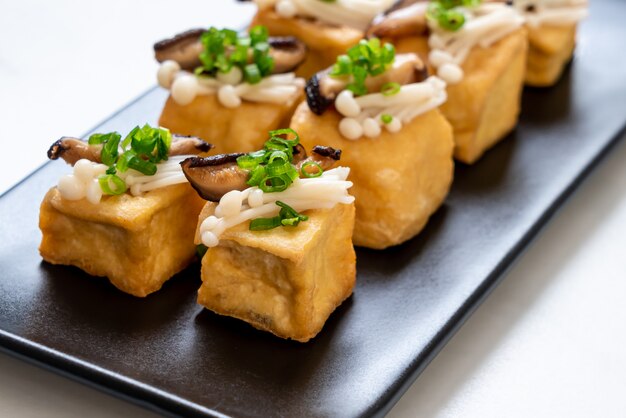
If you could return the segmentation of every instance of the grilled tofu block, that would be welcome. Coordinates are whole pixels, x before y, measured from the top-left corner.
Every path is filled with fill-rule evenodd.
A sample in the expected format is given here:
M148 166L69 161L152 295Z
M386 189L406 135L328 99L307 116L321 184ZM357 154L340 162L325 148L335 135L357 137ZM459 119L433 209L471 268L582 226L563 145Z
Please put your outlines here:
M160 125L180 134L196 136L215 145L216 149L221 153L248 152L260 149L267 139L267 132L287 125L297 105L302 99L302 94L288 103L281 104L242 102L240 106L235 108L227 108L220 104L215 94L198 96L189 105L180 105L169 96L159 120Z
M352 293L356 276L356 259L352 241L352 234L354 223L354 205L338 204L331 209L311 210L304 212L310 218L296 227L281 227L266 231L249 231L249 221L226 230L216 247L209 248L202 260L202 285L198 292L198 303L218 314L238 318L261 330L268 331L282 338L306 342L317 335L332 312ZM207 217L213 214L216 204L209 201L202 212L198 225Z
M348 140L339 133L338 128L341 115L333 109L329 109L320 116L315 115L304 102L296 111L290 127L300 134L300 141L307 148L320 143L343 150L341 163L351 168L350 180L354 183L350 193L356 197L356 220L353 240L356 245L380 249L399 244L413 237L421 231L429 218L442 203L450 188L453 176L453 139L451 127L437 108L415 118L395 134L384 130L379 137L372 139L363 137L355 141Z
M301 18L285 18L280 16L271 8L261 8L254 17L251 26L260 25L266 26L271 36L295 36L305 43L308 49L308 54L306 59L296 71L297 76L308 78L317 72L334 64L338 55L344 54L347 49L356 44L363 38L365 32L351 27L329 25L318 21Z
M39 224L43 237L39 250L44 260L52 264L73 265L94 276L105 276L119 289L134 296L143 297L160 289L164 282L183 269L191 262L195 254L194 234L198 215L205 203L188 184L180 184L150 191L141 196L121 195L104 197L99 204L92 204L85 199L74 201L63 199L56 187L49 190L41 205Z
M472 49L462 66L464 77L460 83L448 86L448 101L441 106L441 110L454 129L455 159L470 164L478 160L485 152L513 130L517 123L520 110L521 94L524 82L528 44L526 29L521 28L487 48L476 47ZM428 42L426 36L395 39L397 53L416 52L426 61L428 57Z
M576 34L576 25L573 24L565 26L550 26L528 27L529 35L529 47L525 81L527 85L539 87L547 87L555 84L561 76L565 67L572 57L575 46Z

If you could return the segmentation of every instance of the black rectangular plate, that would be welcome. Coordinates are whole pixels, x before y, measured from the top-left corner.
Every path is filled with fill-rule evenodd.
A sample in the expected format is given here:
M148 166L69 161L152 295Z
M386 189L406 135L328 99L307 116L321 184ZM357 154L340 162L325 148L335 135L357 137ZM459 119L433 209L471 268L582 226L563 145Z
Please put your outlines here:
M582 179L616 141L626 123L626 60L621 45L626 36L626 3L621 0L591 1L591 17L582 25L576 59L561 82L552 89L525 89L520 127L473 167L458 166L452 193L421 235L402 246L385 251L358 250L358 283L354 295L333 314L318 337L306 344L284 341L255 330L244 323L202 310L195 302L200 275L196 264L170 281L161 291L142 300L120 293L103 279L93 279L75 268L48 265L39 258L38 204L47 190L66 169L62 163L48 163L0 199L1 238L0 245L0 346L3 350L164 413L206 416L379 416L388 411L438 351L504 275L507 269ZM155 88L99 126L97 131L127 130L138 123L156 120L166 94Z

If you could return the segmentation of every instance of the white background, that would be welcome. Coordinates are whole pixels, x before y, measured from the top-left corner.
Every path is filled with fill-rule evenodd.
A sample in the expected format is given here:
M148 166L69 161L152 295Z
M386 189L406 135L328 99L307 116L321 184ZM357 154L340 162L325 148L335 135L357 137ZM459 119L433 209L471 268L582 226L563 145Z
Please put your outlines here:
M419 416L462 417L622 417L626 415L626 208L626 144L621 144L577 193L496 290L412 386L389 415L395 418ZM155 70L151 48L154 41L192 27L203 27L212 24L237 26L251 16L252 10L231 0L173 1L16 1L0 0L0 126L2 149L0 156L0 193L43 163L48 145L62 135L80 135L155 83ZM146 417L153 413L0 354L0 416L107 417L121 416Z

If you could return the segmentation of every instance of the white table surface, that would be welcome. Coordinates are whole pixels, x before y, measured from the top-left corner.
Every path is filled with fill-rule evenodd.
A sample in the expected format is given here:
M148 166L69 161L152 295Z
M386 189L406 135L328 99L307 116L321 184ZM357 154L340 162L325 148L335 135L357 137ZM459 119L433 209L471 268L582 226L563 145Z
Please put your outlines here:
M429 366L390 413L390 417L589 417L623 417L626 413L626 166L626 143L619 145L548 227L501 284ZM235 25L251 16L252 9L229 0L193 1L132 1L85 2L65 0L49 1L0 1L0 123L2 145L20 143L21 153L0 152L0 192L4 191L45 161L45 152L52 141L63 135L80 135L155 83L156 68L150 48L154 41L192 27L202 27L210 24ZM153 413L12 358L0 354L0 416L103 417L150 417Z

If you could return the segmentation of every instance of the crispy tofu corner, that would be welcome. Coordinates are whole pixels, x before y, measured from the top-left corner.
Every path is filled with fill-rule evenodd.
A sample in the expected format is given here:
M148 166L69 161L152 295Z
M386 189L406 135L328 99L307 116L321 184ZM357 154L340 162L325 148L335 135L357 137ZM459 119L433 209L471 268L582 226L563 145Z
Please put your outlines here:
M219 245L208 249L202 261L202 285L198 293L198 303L219 314L233 317L246 321L256 328L270 332L282 338L305 342L318 335L329 315L352 293L356 277L356 258L352 242L352 232L354 224L354 205L339 204L331 209L305 211L310 219L293 228L283 227L267 231L248 231L248 222L229 229L222 235ZM204 215L212 213L209 208Z
M197 217L204 203L187 183L155 190L134 198L128 194L106 197L99 205L94 205L85 200L71 201L63 199L56 188L49 189L41 205L39 225L43 235L39 250L44 260L52 264L73 265L94 276L105 276L119 289L134 296L143 297L160 289L164 282L183 269L191 262L195 254L195 247L193 240Z
M334 110L329 110L320 116L313 114L304 102L297 110L290 126L300 134L301 142L306 148L323 143L343 151L339 164L351 168L349 180L355 183L349 192L356 197L356 219L354 237L355 245L378 249L400 244L418 234L423 228L429 218L442 203L450 188L453 176L454 163L452 158L453 144L452 129L439 110L432 110L414 119L395 135L385 131L377 138L371 139L364 137L356 141L347 140L337 131L341 116Z

